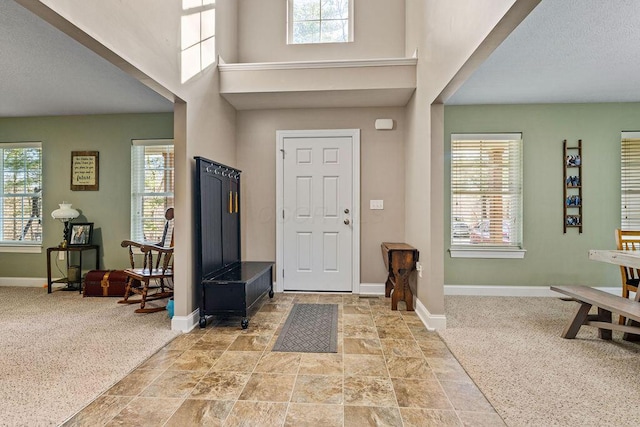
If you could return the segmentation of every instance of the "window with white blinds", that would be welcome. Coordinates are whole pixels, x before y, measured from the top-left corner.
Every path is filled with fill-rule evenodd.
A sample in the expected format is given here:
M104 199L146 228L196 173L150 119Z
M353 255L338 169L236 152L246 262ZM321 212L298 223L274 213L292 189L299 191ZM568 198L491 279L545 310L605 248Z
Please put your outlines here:
M131 156L131 239L135 241L142 241L159 243L163 236L165 221L164 213L167 208L174 206L174 151L173 140L132 140Z
M640 132L622 132L621 137L621 228L624 230L640 230Z
M20 142L16 143L0 143L0 245L41 245L42 241L42 153L41 142Z
M516 249L522 247L522 134L451 134L451 247L480 249L511 248Z

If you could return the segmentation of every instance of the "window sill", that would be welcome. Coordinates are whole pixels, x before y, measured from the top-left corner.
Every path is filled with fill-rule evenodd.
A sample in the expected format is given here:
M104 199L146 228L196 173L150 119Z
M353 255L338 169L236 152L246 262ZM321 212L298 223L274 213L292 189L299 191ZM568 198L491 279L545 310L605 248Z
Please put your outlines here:
M449 250L451 258L473 258L496 259L523 259L527 250L523 249L501 248L450 248Z
M5 244L0 246L0 253L42 253L42 245L17 245Z

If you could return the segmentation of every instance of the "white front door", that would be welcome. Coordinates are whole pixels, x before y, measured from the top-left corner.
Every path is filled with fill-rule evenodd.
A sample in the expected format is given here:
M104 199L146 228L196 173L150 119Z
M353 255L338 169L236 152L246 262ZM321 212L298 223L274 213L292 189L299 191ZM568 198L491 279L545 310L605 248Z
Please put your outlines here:
M282 266L283 290L298 291L353 291L354 216L353 171L354 142L352 136L324 136L320 135L305 137L293 136L284 137L281 144L284 154L282 166L282 206L284 214L282 226Z

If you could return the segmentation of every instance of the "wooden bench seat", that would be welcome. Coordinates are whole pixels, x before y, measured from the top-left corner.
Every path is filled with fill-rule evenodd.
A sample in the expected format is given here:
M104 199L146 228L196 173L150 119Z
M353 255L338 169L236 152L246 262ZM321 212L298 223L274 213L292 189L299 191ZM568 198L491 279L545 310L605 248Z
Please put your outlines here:
M574 338L582 325L598 327L598 334L601 339L611 340L613 330L625 332L624 339L631 341L640 341L640 328L636 322L640 322L640 303L636 301L615 295L593 288L585 286L550 286L551 290L568 296L580 303L574 317L565 328L561 336L568 339ZM630 319L628 326L612 322L612 311ZM598 314L588 315L592 306L598 307Z

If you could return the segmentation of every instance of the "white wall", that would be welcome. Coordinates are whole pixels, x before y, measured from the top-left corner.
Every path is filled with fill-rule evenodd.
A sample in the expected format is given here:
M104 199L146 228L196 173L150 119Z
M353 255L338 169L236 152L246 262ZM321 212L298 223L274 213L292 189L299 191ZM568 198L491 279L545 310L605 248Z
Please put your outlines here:
M401 241L404 234L404 206L405 202L403 165L404 161L404 108L344 108L340 109L295 109L242 111L238 113L238 164L243 173L243 208L242 212L243 232L243 258L249 260L275 260L276 248L276 135L276 130L325 129L347 129L358 128L361 132L361 241L361 283L382 283L387 279L379 244L385 241ZM390 118L395 120L395 129L390 131L378 131L374 129L375 118ZM383 199L385 210L369 210L369 199Z
M239 0L239 30L238 37L239 45L238 62L246 63L253 62L276 62L335 59L354 59L397 58L404 57L405 13L404 0L354 0L354 41L350 43L335 43L308 45L286 45L286 26L287 19L286 0ZM224 57L225 61L229 63L233 61Z
M444 160L443 137L444 113L441 105L431 105L470 58L483 44L499 22L501 26L517 25L527 13L516 14L505 21L500 21L514 5L520 10L537 4L537 0L469 0L439 1L407 0L406 5L408 29L406 51L411 52L417 47L419 51L417 90L407 107L406 173L406 222L405 241L420 250L425 274L417 280L417 297L430 313L436 315L444 313L444 243L443 239L444 183ZM501 31L499 35L505 38L509 31Z

